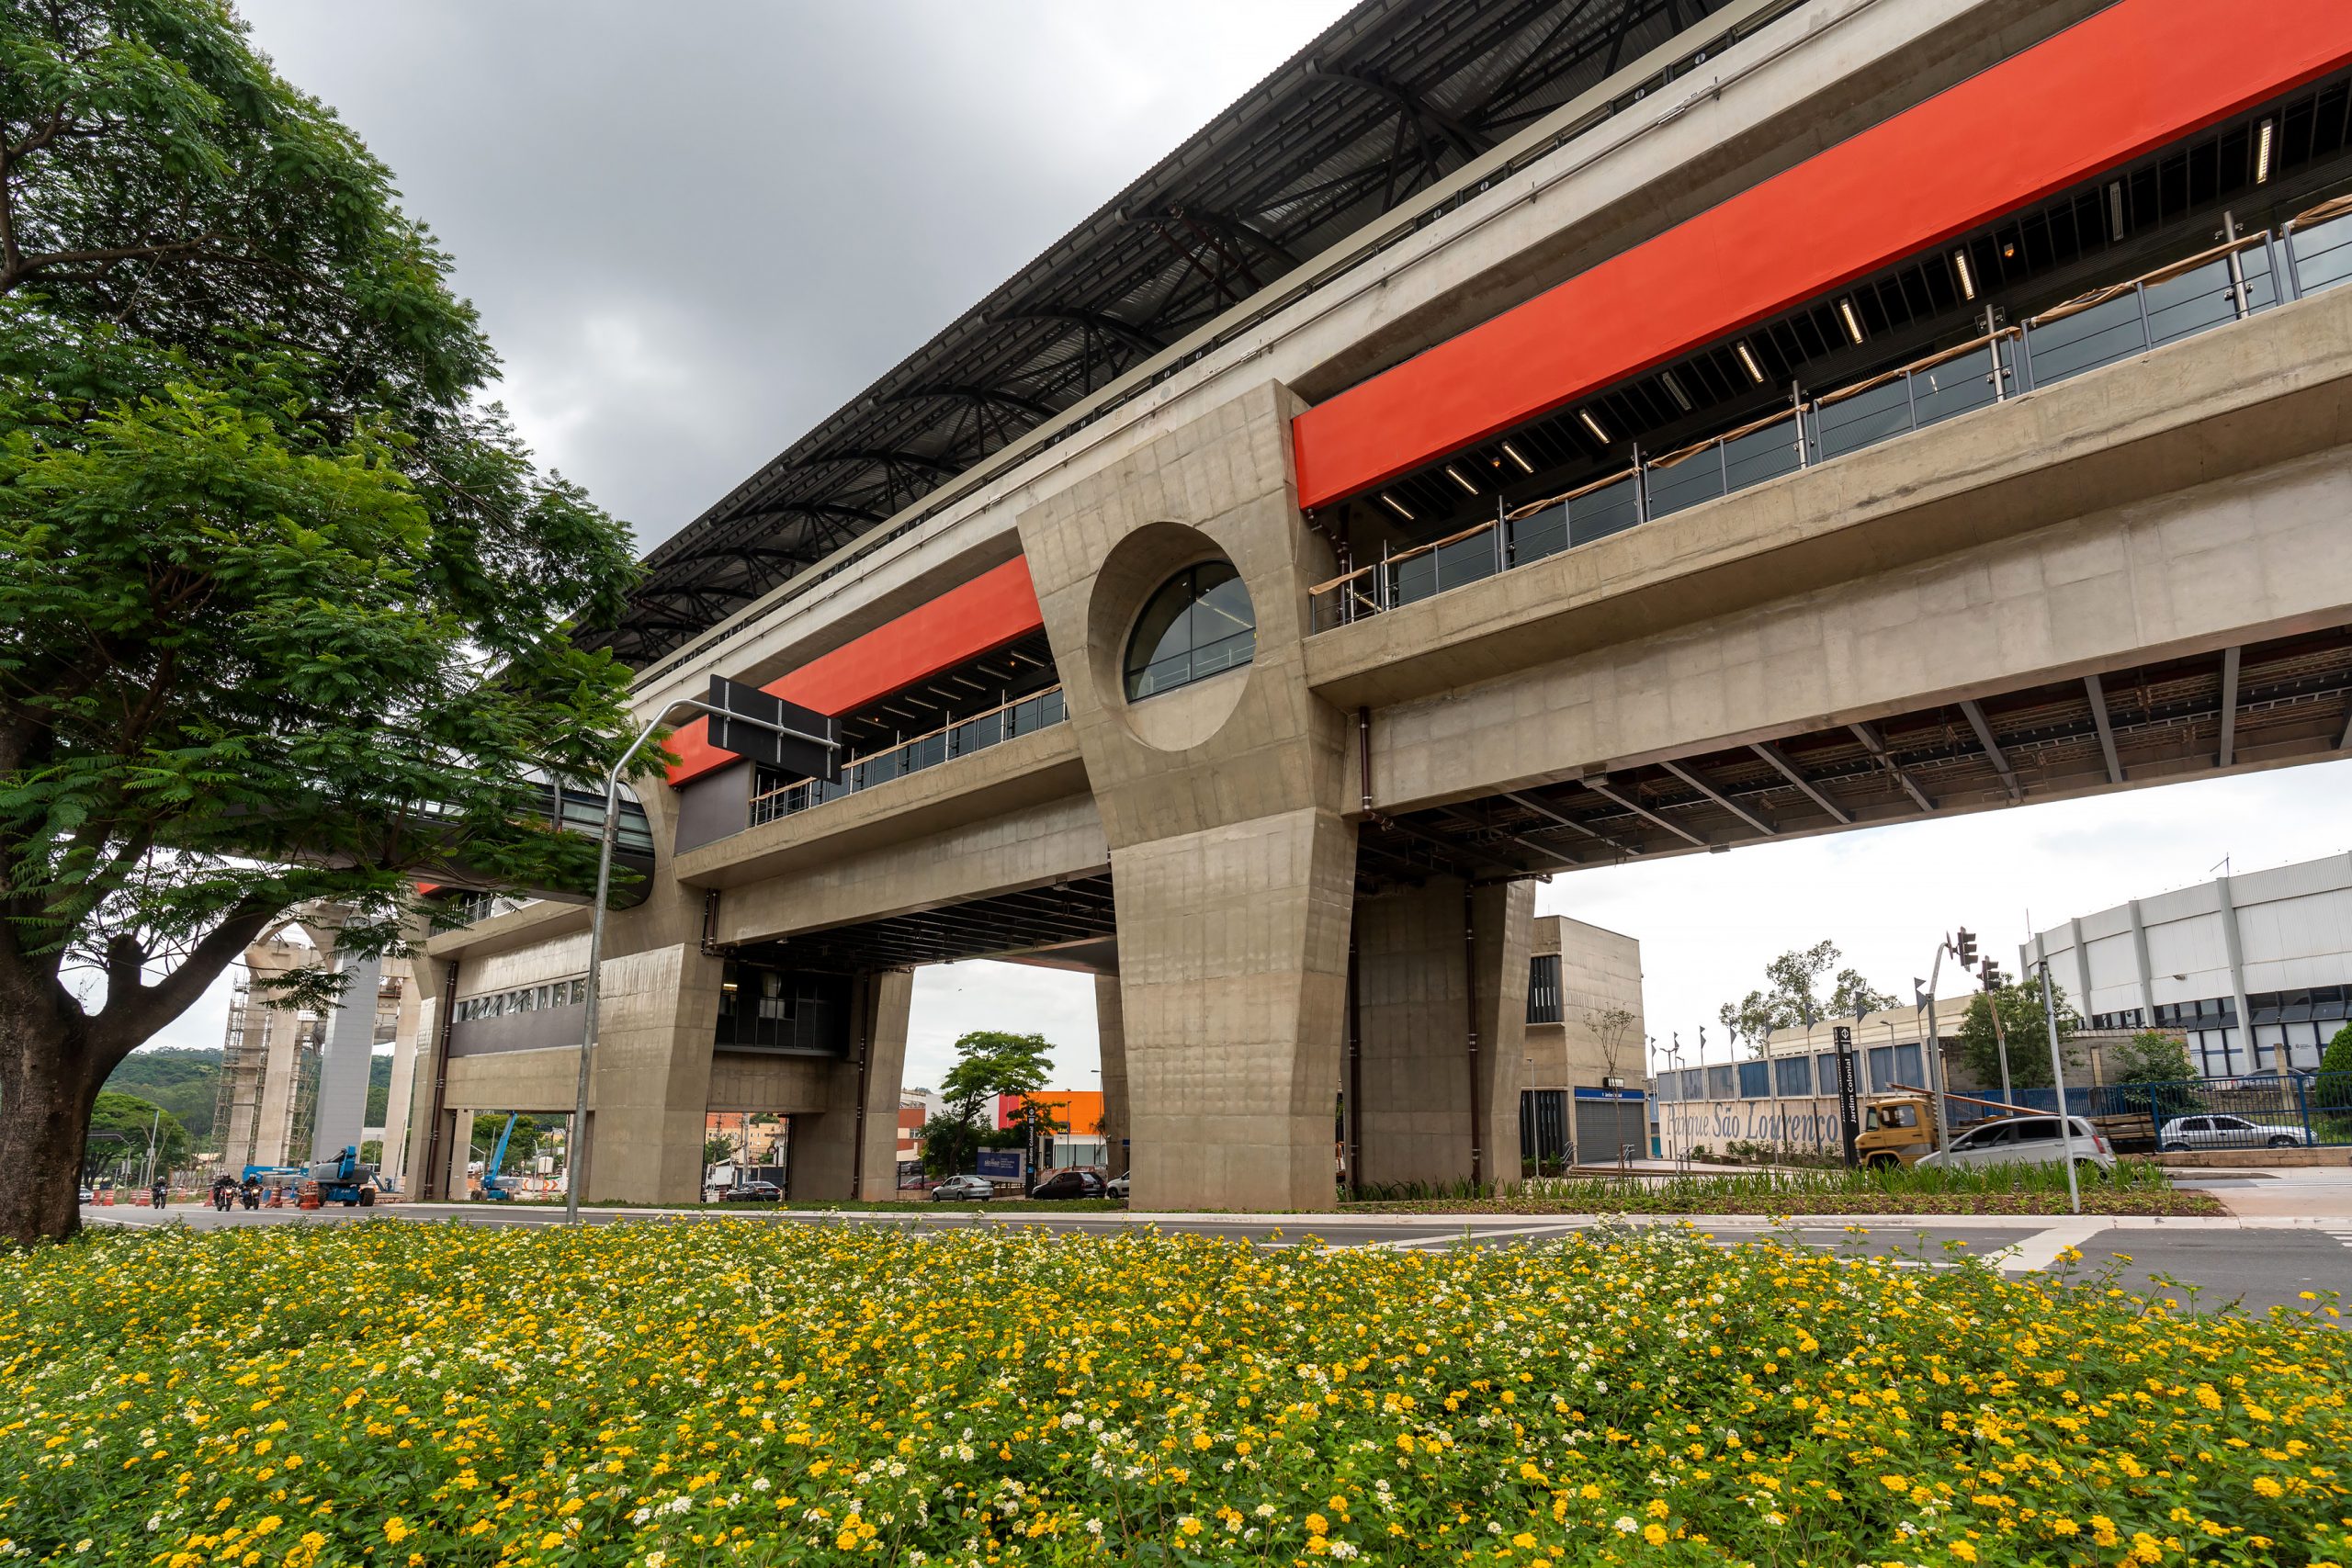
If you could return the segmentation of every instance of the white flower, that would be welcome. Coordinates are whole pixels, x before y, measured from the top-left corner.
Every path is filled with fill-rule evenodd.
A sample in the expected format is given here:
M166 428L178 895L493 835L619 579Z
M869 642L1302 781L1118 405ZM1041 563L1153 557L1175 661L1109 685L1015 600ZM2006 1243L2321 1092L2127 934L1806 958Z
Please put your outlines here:
M663 1564L667 1562L666 1551L656 1551L648 1554L644 1562L644 1568L663 1568Z
M1637 1521L1631 1516L1621 1516L1615 1521L1615 1527L1621 1533L1631 1534L1635 1532L1639 1527Z
M1272 1505L1261 1503L1253 1510L1256 1517L1261 1518L1272 1518L1276 1511Z
M1359 1555L1358 1549L1352 1544L1343 1540L1331 1540L1328 1549L1329 1556L1342 1560L1352 1559Z
M771 1488L771 1482L765 1477L754 1478L751 1484L754 1492L764 1492Z
M1102 1521L1098 1518L1089 1518L1085 1524L1085 1529L1091 1536L1100 1537L1104 1529Z

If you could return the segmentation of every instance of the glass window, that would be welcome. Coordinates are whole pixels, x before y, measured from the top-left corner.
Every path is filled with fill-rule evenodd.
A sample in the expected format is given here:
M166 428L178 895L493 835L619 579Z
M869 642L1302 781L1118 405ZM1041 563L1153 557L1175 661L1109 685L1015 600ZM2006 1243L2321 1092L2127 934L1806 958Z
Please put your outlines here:
M586 998L586 986L585 977L572 979L571 983L571 1002L575 1005L584 1005Z
M1754 1099L1769 1097L1771 1092L1769 1062L1759 1059L1737 1064L1739 1092L1742 1099Z
M1882 1092L1892 1087L1894 1069L1894 1048L1890 1046L1875 1046L1870 1048L1867 1055L1869 1089L1872 1092Z
M1528 993L1526 1022L1534 1023L1558 1023L1562 1021L1562 999L1560 987L1560 956L1555 953L1532 955Z
M1231 564L1214 560L1181 570L1151 596L1132 634L1125 657L1125 683L1128 699L1136 700L1249 663L1254 654L1254 615L1245 585Z
M1777 1090L1782 1096L1808 1096L1813 1093L1812 1072L1813 1061L1808 1055L1779 1057L1775 1063Z

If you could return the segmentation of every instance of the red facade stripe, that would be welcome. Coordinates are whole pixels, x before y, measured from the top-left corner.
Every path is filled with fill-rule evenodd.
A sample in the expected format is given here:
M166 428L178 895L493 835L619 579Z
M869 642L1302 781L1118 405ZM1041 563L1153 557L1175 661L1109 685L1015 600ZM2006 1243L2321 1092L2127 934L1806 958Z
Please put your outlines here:
M2076 26L1298 416L1294 429L1301 502L1311 507L1344 498L1706 344L2278 95L2352 61L2352 0L2269 0L2247 11L2205 0L2121 0Z
M1042 617L1024 558L1015 558L766 684L763 690L820 713L841 716L1042 628ZM736 760L707 745L703 719L682 726L669 743L682 762L669 772L674 786Z

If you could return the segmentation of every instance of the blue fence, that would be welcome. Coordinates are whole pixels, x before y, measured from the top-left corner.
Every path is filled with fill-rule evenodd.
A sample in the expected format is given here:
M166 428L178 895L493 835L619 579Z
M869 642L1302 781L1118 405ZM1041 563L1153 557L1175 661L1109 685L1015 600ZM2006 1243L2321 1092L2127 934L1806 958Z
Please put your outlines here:
M2067 1111L2098 1122L2111 1142L2122 1146L2188 1150L2352 1145L2352 1074L2289 1075L2067 1088ZM2058 1100L2053 1089L2014 1089L2011 1103L2054 1113ZM1955 1125L1997 1112L1953 1100L1949 1109Z

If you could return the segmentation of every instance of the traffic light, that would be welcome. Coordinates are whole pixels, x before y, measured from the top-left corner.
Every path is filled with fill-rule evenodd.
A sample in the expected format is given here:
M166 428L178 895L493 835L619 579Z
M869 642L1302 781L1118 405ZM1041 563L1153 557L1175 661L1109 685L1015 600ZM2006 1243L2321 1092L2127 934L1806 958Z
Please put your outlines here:
M2001 988L2007 984L2007 978L1988 954L1983 960L1980 976L1984 988L1990 991Z
M1960 965L1964 969L1973 967L1977 961L1977 947L1975 935L1962 927L1957 933L1955 951Z

